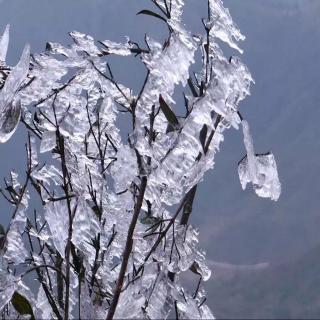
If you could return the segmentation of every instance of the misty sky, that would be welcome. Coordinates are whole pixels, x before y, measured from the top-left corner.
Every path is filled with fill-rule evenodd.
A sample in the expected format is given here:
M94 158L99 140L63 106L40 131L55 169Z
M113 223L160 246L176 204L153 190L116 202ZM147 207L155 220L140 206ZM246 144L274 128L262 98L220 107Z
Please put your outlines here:
M192 222L200 228L201 240L210 260L238 264L251 264L268 261L277 262L297 257L320 243L320 214L319 210L320 192L320 125L320 83L319 79L320 63L320 0L224 0L235 21L246 36L246 41L240 45L245 51L243 59L249 67L256 82L252 89L252 95L241 104L240 111L250 123L256 149L259 154L270 150L275 154L283 190L283 194L278 202L258 198L250 188L242 192L237 173L237 162L244 156L244 150L241 131L230 130L226 135L221 151L217 156L215 169L208 173L200 187ZM0 27L1 33L7 23L11 24L11 42L8 55L9 63L15 64L26 42L30 43L33 52L44 51L46 41L69 43L67 32L75 30L89 34L100 40L106 39L124 41L126 35L141 42L146 32L156 38L161 38L165 30L161 23L148 17L136 16L137 11L151 6L147 0L37 0L2 0L0 4ZM25 139L23 130L19 130L17 135L6 145L0 145L0 160L1 176L7 175L10 169L24 167L24 156L21 152ZM138 90L143 80L141 63L133 58L124 64L115 58L112 62L114 73L123 83ZM202 32L200 18L206 15L206 0L188 0L184 20L189 29L195 32ZM0 199L1 221L8 221L8 208Z

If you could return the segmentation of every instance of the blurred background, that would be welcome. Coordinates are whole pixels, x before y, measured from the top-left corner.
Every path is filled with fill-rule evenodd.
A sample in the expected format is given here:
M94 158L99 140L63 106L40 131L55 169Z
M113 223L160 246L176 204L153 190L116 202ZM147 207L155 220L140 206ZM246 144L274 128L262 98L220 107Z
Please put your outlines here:
M191 222L199 228L201 246L206 249L208 259L213 271L213 277L207 282L208 302L217 318L298 318L320 318L320 214L319 210L320 192L320 79L320 0L224 0L225 6L229 8L232 16L247 39L240 45L244 50L243 59L249 67L256 82L252 89L252 95L241 104L240 111L250 123L257 153L271 151L275 154L283 190L278 202L257 198L251 188L242 192L237 173L237 163L244 154L242 133L232 129L227 132L221 152L217 155L215 169L207 174L199 189ZM137 11L152 7L149 0L27 0L0 0L0 33L6 24L11 23L11 40L8 56L8 64L15 65L26 42L30 43L34 53L44 51L46 42L72 43L67 33L74 30L89 34L100 40L125 41L125 36L142 43L145 32L157 39L163 39L166 31L162 23L148 16L136 16ZM25 162L23 149L26 137L21 127L8 144L0 145L0 176L7 176L12 168L23 172ZM113 57L111 63L114 75L124 84L138 91L143 83L145 69L137 58L120 59ZM184 21L188 28L196 33L202 32L201 20L206 14L206 0L187 0ZM9 221L11 210L1 198L0 203L0 222L6 225Z

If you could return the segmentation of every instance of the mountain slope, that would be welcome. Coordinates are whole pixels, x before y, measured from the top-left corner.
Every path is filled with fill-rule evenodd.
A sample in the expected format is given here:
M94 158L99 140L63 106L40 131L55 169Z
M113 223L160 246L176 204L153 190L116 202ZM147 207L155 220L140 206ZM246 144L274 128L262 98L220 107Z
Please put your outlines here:
M319 271L320 261L320 245L298 259L277 265L263 265L245 268L222 266L215 276L211 281L208 291L212 309L213 309L216 317L222 319L241 319L246 318L255 319L259 318L268 319L319 319L320 315L320 275Z

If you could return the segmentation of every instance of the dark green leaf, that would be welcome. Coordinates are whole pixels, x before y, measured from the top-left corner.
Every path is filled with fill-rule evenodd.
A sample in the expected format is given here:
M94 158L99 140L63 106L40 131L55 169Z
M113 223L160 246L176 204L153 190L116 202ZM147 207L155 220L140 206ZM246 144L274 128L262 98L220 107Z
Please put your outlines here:
M151 225L155 224L156 223L160 220L158 217L148 216L146 216L142 218L141 217L140 221L142 224Z
M195 274L202 276L201 275L200 268L198 263L197 262L193 262L193 263L189 269L189 270Z
M165 18L158 14L150 10L143 10L139 12L138 11L137 15L142 14L143 14L155 17L164 21L167 22L167 20Z
M96 205L92 207L93 212L95 213L98 218L100 218L101 214L100 208Z
M6 235L4 234L6 233L4 228L2 224L0 224L0 239L2 235Z
M208 128L206 124L204 124L200 132L200 134L199 138L204 151L205 151L205 145L207 136Z
M175 127L169 123L166 130L166 134L171 133L169 132L174 132L175 131Z
M8 186L5 188L8 192L13 193L15 193L15 191L13 187L12 186Z
M52 46L50 42L47 42L46 45L45 50L49 52L51 52L52 48Z
M175 128L179 127L179 122L176 116L169 106L168 105L164 100L160 94L159 99L160 107L165 116L169 123L170 124Z
M191 78L188 79L188 84L191 91L194 97L198 97L199 96L197 91Z
M20 315L30 315L32 320L34 320L35 319L32 308L28 300L23 296L16 291L13 295L11 301L11 302L13 306Z

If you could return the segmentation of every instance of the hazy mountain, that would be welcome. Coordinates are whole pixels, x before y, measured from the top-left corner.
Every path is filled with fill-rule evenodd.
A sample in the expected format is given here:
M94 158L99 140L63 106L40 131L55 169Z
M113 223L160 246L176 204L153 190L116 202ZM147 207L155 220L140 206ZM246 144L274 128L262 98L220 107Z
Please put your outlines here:
M320 276L318 267L320 262L320 245L295 261L290 261L280 264L263 264L251 266L238 266L223 264L212 264L216 272L214 278L208 289L208 293L215 316L219 319L300 319L319 319L320 311Z

